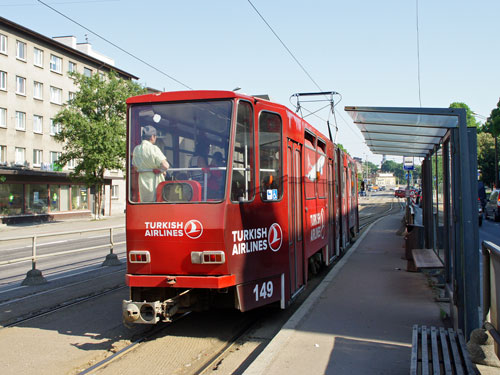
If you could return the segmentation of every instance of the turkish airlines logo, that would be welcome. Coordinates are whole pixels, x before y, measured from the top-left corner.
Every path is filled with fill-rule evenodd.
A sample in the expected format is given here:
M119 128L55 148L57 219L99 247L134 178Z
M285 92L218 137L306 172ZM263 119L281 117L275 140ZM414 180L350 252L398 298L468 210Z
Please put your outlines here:
M197 220L194 220L194 219L187 222L184 227L184 232L188 237L192 239L196 239L200 237L202 235L203 231L203 227L201 223Z
M282 243L283 235L282 230L279 224L275 223L273 224L272 224L269 230L268 237L268 242L269 246L272 251L277 252L280 248Z

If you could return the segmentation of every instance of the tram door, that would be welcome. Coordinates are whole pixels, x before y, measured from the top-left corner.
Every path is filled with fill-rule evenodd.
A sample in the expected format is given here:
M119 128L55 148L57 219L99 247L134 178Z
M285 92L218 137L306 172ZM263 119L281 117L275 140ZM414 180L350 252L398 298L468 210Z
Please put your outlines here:
M335 212L335 253L337 256L340 255L340 240L341 234L340 236L341 218L341 204L339 200L340 198L340 180L339 169L338 154L339 153L335 152L334 167L334 200L335 204L334 208Z
M333 184L334 178L334 171L333 160L329 159L328 162L328 224L328 245L327 264L336 255L335 250L335 225L334 200L334 188Z
M287 157L288 161L288 193L289 239L290 289L292 297L304 284L303 244L303 219L302 214L303 210L302 173L302 154L301 145L288 139Z

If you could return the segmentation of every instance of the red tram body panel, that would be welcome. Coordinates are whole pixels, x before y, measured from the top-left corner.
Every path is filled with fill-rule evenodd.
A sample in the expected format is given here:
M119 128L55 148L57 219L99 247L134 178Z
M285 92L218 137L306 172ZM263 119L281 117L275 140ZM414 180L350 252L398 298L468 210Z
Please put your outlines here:
M128 167L126 223L127 235L127 284L130 288L130 300L123 301L123 315L126 322L153 324L187 310L202 310L215 306L232 307L245 311L278 301L284 309L306 284L309 274L340 256L357 231L357 211L356 170L352 159L308 123L284 106L259 98L226 91L182 91L139 96L128 99L127 163ZM161 167L161 159L167 159L170 168Z

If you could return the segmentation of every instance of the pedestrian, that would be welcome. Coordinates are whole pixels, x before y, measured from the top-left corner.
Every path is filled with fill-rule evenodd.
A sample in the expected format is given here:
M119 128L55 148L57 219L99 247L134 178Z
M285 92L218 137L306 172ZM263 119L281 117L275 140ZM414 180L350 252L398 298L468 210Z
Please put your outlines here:
M132 164L136 169L139 174L138 178L140 202L154 202L157 185L165 180L165 172L170 166L165 156L158 146L155 145L157 138L157 130L152 126L148 125L143 127L142 132L142 142L134 148L133 153Z

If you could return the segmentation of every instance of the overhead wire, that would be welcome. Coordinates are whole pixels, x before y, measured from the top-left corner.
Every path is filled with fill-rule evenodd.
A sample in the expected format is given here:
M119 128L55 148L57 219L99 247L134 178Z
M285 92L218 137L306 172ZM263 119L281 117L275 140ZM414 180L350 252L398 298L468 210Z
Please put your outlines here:
M263 16L255 6L251 0L247 0L248 2L255 11L275 36L292 58L299 66L308 77L311 81L319 90L319 91L323 91L317 83L312 77L311 75L299 61L283 41L277 33L269 23ZM341 116L341 117L347 125L348 127L356 136L364 141L355 131L349 123ZM335 114L336 110L334 105L333 111L336 129L336 133L335 138L336 138L338 131L338 127Z
M178 80L160 69L156 67L144 60L121 47L104 37L90 29L68 16L57 10L41 0L37 0L37 1L65 18L81 27L104 41L110 44L121 51L144 64L175 82L190 90L194 89Z

